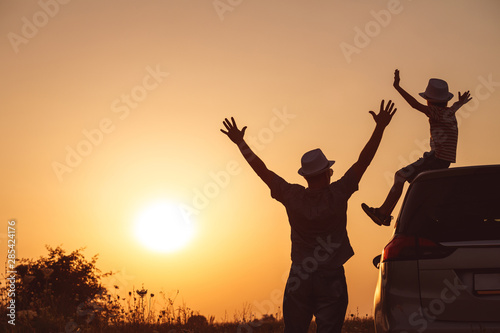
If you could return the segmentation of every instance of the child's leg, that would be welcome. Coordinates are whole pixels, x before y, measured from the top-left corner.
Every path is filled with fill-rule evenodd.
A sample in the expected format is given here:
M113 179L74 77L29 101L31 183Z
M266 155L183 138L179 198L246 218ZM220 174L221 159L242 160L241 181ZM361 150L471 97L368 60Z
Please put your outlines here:
M417 175L424 171L434 170L448 168L450 164L450 162L435 158L435 154L432 150L431 152L424 153L423 157L419 159L415 162L397 171L394 178L394 183L384 202L380 208L376 209L379 215L383 217L389 217L392 213L403 192L404 185L406 181L411 182L415 179Z
M394 183L387 196L386 199L380 208L378 208L378 212L383 216L389 217L394 209L402 194L405 182L406 182L406 177L404 177L402 169L395 173Z
M410 181L418 174L418 167L422 159L419 160L399 170L395 173L393 186L391 188L383 204L378 208L369 207L369 206L363 203L362 208L369 217L378 225L390 225L392 218L391 214L400 198L402 194L405 182Z
M424 153L424 156L413 163L397 171L394 178L394 183L383 204L378 208L369 207L369 206L363 203L362 208L373 221L379 225L389 225L392 218L391 215L403 192L405 182L407 181L411 183L413 180L420 172L440 167L443 168L442 163L435 164L434 152Z

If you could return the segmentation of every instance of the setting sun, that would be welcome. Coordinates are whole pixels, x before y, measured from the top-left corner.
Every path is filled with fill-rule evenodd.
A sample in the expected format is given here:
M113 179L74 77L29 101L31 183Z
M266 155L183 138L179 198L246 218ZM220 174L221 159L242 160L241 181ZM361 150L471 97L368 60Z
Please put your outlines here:
M194 230L192 222L179 206L171 202L163 201L159 201L146 206L137 216L135 222L134 234L141 244L152 250L160 252L173 252L181 249L189 243L194 234Z

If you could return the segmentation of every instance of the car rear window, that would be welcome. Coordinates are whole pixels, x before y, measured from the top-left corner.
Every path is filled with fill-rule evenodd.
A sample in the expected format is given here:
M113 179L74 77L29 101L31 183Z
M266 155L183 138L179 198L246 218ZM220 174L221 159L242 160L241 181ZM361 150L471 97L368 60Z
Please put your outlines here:
M439 242L486 240L500 240L500 172L485 174L473 174L424 180L413 184L404 203L399 219L396 232L419 236Z

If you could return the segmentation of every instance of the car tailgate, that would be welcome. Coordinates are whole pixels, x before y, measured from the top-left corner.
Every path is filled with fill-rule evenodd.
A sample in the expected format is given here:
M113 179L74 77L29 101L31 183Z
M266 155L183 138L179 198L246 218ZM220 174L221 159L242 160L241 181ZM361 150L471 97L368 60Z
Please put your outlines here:
M499 313L500 303L500 241L476 241L467 242L441 243L446 247L456 247L455 251L447 257L438 259L425 259L419 260L419 276L422 316L429 320L460 321L500 321Z

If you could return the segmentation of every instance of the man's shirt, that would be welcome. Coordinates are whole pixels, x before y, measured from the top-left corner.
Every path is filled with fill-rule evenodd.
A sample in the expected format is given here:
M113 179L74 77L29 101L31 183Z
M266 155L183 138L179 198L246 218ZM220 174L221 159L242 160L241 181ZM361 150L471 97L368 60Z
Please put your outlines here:
M336 268L342 266L354 253L349 240L346 229L348 200L358 188L357 182L350 176L348 171L342 178L322 189L316 190L307 189L300 185L289 183L275 173L270 185L271 196L285 206L291 228L291 238L292 244L291 259L294 264L301 264L314 270L316 266Z

